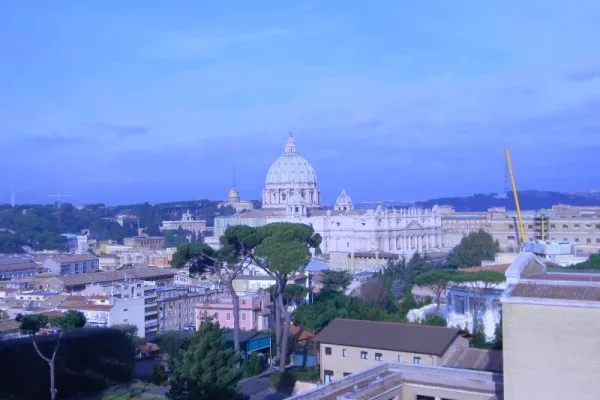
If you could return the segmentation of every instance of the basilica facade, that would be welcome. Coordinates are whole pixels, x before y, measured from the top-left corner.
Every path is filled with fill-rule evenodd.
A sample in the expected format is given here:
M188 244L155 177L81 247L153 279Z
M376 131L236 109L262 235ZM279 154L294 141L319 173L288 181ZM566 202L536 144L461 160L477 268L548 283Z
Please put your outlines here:
M417 252L435 252L444 249L441 225L441 216L436 205L431 209L410 208L404 209L385 209L380 206L370 210L357 210L346 191L342 190L333 208L329 209L321 206L321 198L315 170L307 160L298 154L296 142L290 134L285 146L283 155L276 159L268 171L262 198L262 209L246 210L229 217L219 217L215 218L214 239L215 243L229 225L247 225L256 227L275 222L293 222L311 225L322 237L321 251L326 254L337 253L347 253L350 258L356 254L381 253L409 256Z

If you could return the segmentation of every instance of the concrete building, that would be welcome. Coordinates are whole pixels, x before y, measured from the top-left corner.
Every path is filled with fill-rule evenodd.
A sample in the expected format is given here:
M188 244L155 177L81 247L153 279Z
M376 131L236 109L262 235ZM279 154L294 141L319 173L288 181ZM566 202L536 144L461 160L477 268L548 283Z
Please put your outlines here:
M482 229L486 230L487 224L487 212L456 212L454 208L450 206L443 206L443 210L440 205L442 231L444 246L446 248L453 248L459 244L462 239L470 233L477 232Z
M504 384L505 398L513 400L546 399L577 399L590 400L599 398L600 383L595 373L599 363L600 345L596 332L600 329L600 274L566 273L551 273L546 270L544 262L532 253L521 253L506 272L508 287L502 298L503 322Z
M557 205L549 209L544 209L536 211L522 211L525 231L528 241L545 240L575 243L578 252L587 253L597 253L600 249L600 207L579 207L564 205ZM487 230L499 243L502 249L506 251L518 251L517 238L517 232L518 226L516 212L512 211L506 211L503 207L488 211Z
M69 276L60 276L35 278L33 282L33 287L40 290L48 290L62 292L79 292L84 290L88 284L99 284L122 283L128 280L137 279L154 282L159 286L167 285L173 283L174 272L158 267L136 267L112 272L100 272Z
M164 332L176 330L180 330L196 326L196 305L199 304L209 303L219 297L219 291L206 290L202 293L193 291L186 287L170 286L165 286L156 288L158 310L159 332Z
M159 326L158 321L157 286L155 282L138 279L127 278L122 280L89 284L79 294L83 296L106 296L113 301L124 301L132 299L140 300L134 303L136 312L134 317L131 313L127 314L129 307L122 307L115 310L116 315L113 319L113 321L128 319L124 323L133 324L138 327L138 335L141 337L151 337L157 334Z
M36 274L38 266L30 257L0 257L0 281L18 279L32 277Z
M135 325L138 329L138 336L145 337L146 331L144 317L145 312L144 297L120 297L104 295L93 295L88 297L84 296L70 296L56 308L63 312L73 310L81 312L86 318L86 325L92 327L109 327L122 324Z
M317 183L316 174L311 164L298 154L295 142L291 136L285 144L284 154L276 159L268 171L263 192L262 209L236 213L233 217L215 217L214 236L205 240L207 244L218 246L218 240L228 226L245 225L257 227L276 222L290 222L311 225L322 238L320 249L323 253L340 252L346 253L372 251L388 252L398 254L411 255L416 252L432 252L441 250L444 246L442 241L441 218L436 205L431 210L413 208L397 210L390 210L379 207L373 210L356 210L344 189L340 195L333 210L326 210L321 207L320 188Z
M243 330L259 330L268 329L272 326L270 295L265 291L261 290L255 293L249 293L239 296L240 322L240 328ZM205 317L212 317L219 323L222 328L233 328L233 304L231 298L220 297L196 305L196 329L199 329Z
M99 258L91 254L57 254L59 255L42 256L35 259L40 261L43 269L50 272L51 274L64 276L85 274L99 270Z
M165 245L165 237L159 236L154 237L139 235L141 236L130 237L124 239L124 246L130 247L135 251L160 250L164 249Z
M187 231L189 231L197 235L200 235L205 232L206 228L206 220L195 220L192 214L188 211L182 214L181 220L175 221L168 220L162 221L161 225L159 229L162 231L173 230L177 230L181 229Z
M256 292L261 289L265 290L272 286L276 285L276 280L271 276L267 275L263 276L240 275L233 280L234 291L238 294L242 294L250 292Z

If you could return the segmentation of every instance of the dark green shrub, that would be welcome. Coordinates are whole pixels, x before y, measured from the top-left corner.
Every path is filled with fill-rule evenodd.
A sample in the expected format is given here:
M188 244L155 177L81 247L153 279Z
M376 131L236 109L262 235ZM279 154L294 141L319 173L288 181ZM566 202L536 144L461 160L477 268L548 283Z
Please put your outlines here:
M153 367L152 378L152 382L156 385L162 385L166 380L167 379L166 372L164 365L162 365L158 364Z
M131 341L125 334L117 330L101 328L90 328L68 332L63 335L56 361L56 386L59 398L66 398L96 393L108 387L131 382L134 359ZM34 400L47 400L49 396L49 366L35 351L30 338L4 341L0 347L0 399L11 398ZM58 336L40 336L35 339L41 352L48 356L52 355Z
M435 314L429 314L423 319L422 324L427 325L434 326L445 327L447 326L447 322L445 318L439 315Z
M265 362L264 358L259 355L252 353L244 363L244 374L246 377L250 377L258 375L265 371Z
M270 377L270 381L271 387L279 392L286 393L291 393L293 389L296 382L296 377L292 373L288 372L283 373L275 372Z

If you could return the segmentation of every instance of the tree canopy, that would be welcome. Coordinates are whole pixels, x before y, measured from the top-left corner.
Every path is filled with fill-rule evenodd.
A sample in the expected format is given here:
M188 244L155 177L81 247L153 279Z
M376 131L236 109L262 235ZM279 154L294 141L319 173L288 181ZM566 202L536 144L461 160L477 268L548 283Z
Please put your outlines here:
M352 277L350 273L346 271L342 271L326 270L321 273L321 280L322 290L327 291L345 291L352 281Z
M500 250L499 243L488 233L482 230L471 233L462 239L460 243L453 249L452 259L453 263L460 268L477 266L481 265L483 260L494 260L496 255Z

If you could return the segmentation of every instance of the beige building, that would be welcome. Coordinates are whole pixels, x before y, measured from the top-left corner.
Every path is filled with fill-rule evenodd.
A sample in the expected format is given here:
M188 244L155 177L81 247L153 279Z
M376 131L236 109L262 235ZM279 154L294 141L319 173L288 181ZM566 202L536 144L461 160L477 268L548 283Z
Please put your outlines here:
M165 245L165 237L159 236L152 237L148 236L141 235L124 239L124 246L131 247L134 251L155 250L160 250L164 249Z
M600 398L600 382L596 373L600 364L600 342L597 333L600 329L600 274L548 273L542 261L531 253L521 253L506 272L508 287L502 299L505 379L505 398L513 400L548 399L573 399L590 400Z
M254 202L241 200L239 193L234 185L230 190L228 196L228 202L223 202L218 204L218 208L230 206L234 209L236 213L240 213L246 210L250 210L254 209Z
M579 207L564 205L557 205L549 209L544 209L536 211L523 211L522 214L527 241L544 240L558 241L575 243L578 252L593 253L600 251L600 207ZM518 226L516 212L512 211L507 211L502 207L488 211L486 230L498 241L502 249L506 251L513 251L518 250L517 237Z
M321 376L324 385L297 395L293 399L353 399L438 400L442 399L465 400L479 400L502 399L502 359L501 352L469 348L468 342L458 329L411 324L335 319L314 338L319 345Z
M476 232L482 229L486 230L487 222L487 212L456 212L452 206L441 206L440 211L442 215L441 220L444 248L453 248L459 244L463 237L467 236L469 233Z
M234 291L239 294L242 293L255 292L261 289L265 290L272 286L276 284L275 278L268 275L240 275L233 280Z

